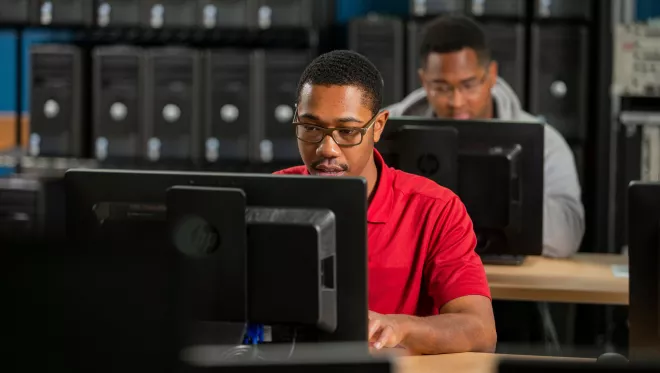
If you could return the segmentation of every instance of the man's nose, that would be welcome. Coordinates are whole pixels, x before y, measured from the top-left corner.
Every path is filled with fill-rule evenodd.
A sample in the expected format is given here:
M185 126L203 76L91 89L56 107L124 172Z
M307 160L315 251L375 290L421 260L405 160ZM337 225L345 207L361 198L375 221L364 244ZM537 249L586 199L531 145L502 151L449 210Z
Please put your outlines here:
M451 96L450 101L450 105L453 107L459 107L459 108L465 105L466 103L465 97L461 91L457 89L454 89Z
M316 153L319 157L326 158L335 158L340 156L341 151L339 147L332 137L328 135L324 137L324 139L318 145Z

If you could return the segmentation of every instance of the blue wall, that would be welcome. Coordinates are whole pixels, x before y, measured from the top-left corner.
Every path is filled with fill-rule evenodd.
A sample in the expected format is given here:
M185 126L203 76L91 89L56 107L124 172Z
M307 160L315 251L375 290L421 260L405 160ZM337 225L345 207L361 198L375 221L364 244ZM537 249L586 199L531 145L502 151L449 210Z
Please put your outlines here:
M16 36L15 32L9 31L2 31L0 34L0 112L14 111L16 106L16 81L17 77L16 60ZM65 31L31 30L24 30L22 51L23 59L22 90L22 110L25 112L29 111L29 86L28 82L29 76L28 72L30 63L29 50L33 44L44 43L65 43L69 41L70 37L69 33Z
M14 32L10 31L0 31L0 113L15 110L16 102L15 92L16 82L16 60L15 56L16 42L16 37Z

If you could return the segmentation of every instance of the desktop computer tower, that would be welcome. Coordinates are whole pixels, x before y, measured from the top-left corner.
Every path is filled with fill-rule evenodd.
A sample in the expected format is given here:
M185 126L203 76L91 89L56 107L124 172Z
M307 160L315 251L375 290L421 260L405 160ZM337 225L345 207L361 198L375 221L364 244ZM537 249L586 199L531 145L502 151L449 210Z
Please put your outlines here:
M450 13L455 14L460 14L464 13L469 0L409 0L409 6L410 14L419 17L437 15Z
M30 82L31 91L30 102L30 131L28 152L30 156L81 157L85 156L85 149L86 103L84 98L88 95L82 91L85 89L85 58L82 51L78 47L67 45L52 45L45 44L32 46L30 57L31 61L30 66L31 73Z
M34 8L32 12L33 17L36 17L36 23L45 26L55 25L78 26L92 26L94 22L94 2L91 0L33 0Z
M421 66L419 51L421 45L423 28L425 23L424 21L409 21L407 25L407 30L406 34L407 42L406 79L406 95L417 89L422 87L418 72L418 71Z
M526 16L526 8L527 0L467 0L467 13L476 16L523 18Z
M140 0L142 5L141 9L142 26L153 29L168 28L192 28L197 26L197 0Z
M27 25L33 17L31 15L34 9L32 5L33 0L0 0L0 24L23 25Z
M334 9L334 1L328 0L316 0L312 1L306 0L247 0L247 3L254 2L256 10L256 22L259 29L267 29L273 27L302 27L307 28L327 26L333 21Z
M36 174L25 175L0 178L0 242L21 242L35 240L62 238L65 231L63 216L65 212L65 194L63 178Z
M141 155L142 144L140 130L143 117L143 51L139 48L128 46L109 46L96 48L93 52L93 111L92 156L100 161L118 158L136 159Z
M531 76L529 104L531 112L543 117L553 126L566 137L572 139L585 139L587 127L589 68L589 48L588 31L586 26L572 25L532 25L532 47Z
M256 90L252 89L255 64L253 64L253 54L248 50L224 50L220 49L205 51L204 88L204 114L201 145L205 162L211 163L224 160L235 160L248 161L250 157L250 150L255 148L255 144L250 141L258 130L251 127L256 123L255 111L258 101Z
M101 27L116 26L124 27L129 26L138 26L140 23L141 5L140 1L132 0L96 0L95 20L97 26Z
M404 53L404 28L402 20L386 17L375 16L352 20L349 26L349 48L367 57L378 69L382 75L384 83L383 98L383 107L399 102L404 96Z
M238 0L198 0L197 11L197 26L207 29L220 28L253 28L256 24L256 14L257 16L256 4L254 1Z
M526 54L526 37L525 26L521 23L507 23L485 22L482 26L487 37L493 59L498 62L498 73L514 90L523 105L525 104L525 84L526 80L525 75L527 55Z
M588 0L534 0L534 17L542 19L550 18L561 19L577 19L588 20L591 18L592 8L592 2Z
M252 111L258 113L260 132L255 141L258 141L256 154L258 162L296 162L300 159L293 124L295 109L297 84L305 68L311 60L311 54L309 50L271 50L255 51L256 78L255 85L256 92L260 92L260 105L253 105Z
M188 161L198 159L199 153L200 102L202 60L199 52L191 49L179 47L152 48L146 52L145 70L145 116L142 141L146 159L152 162L173 160L174 161Z

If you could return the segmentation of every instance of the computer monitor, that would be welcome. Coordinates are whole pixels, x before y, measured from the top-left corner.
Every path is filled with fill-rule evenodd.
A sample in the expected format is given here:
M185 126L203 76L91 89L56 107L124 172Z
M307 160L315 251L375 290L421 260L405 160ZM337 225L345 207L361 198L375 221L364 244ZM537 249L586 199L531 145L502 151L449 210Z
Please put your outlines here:
M513 264L522 262L525 255L538 255L542 254L543 204L544 128L541 123L526 122L484 121L460 121L424 118L405 117L388 119L381 141L376 146L390 164L407 172L425 176L454 191L463 201L474 224L478 239L477 251L485 262Z
M79 355L124 358L131 351L150 352L155 358L167 351L175 353L185 346L204 344L241 344L245 331L245 322L271 325L272 342L359 342L367 353L367 284L366 185L364 179L299 176L98 170L71 170L65 176L67 235L69 247L61 248L60 255L52 254L45 271L48 277L49 341L68 340L67 344L53 348L66 356L73 351ZM179 331L180 319L195 321ZM336 297L336 319L332 313L333 298L334 293ZM336 248L336 252L324 252L328 248Z
M628 222L629 236L628 240L629 256L629 310L630 354L631 358L643 358L660 355L660 183L634 181L628 187Z

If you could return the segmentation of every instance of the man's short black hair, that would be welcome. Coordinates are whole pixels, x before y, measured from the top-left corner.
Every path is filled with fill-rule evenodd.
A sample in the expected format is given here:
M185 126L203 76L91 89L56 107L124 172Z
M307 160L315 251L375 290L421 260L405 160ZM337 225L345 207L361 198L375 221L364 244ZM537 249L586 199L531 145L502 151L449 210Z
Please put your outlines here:
M491 56L491 52L487 44L485 33L478 23L471 19L464 16L453 15L451 16L442 16L432 21L424 27L421 45L419 50L422 66L425 66L429 54L434 53L438 53L442 54L456 52L466 48L472 49L476 52L479 62L484 65L490 62Z
M365 100L364 104L369 106L374 116L379 111L382 104L383 84L383 79L380 73L373 63L360 54L349 50L336 50L321 55L314 59L306 68L299 81L296 94L297 100L299 100L302 87L306 84L326 86L353 86L362 90Z

